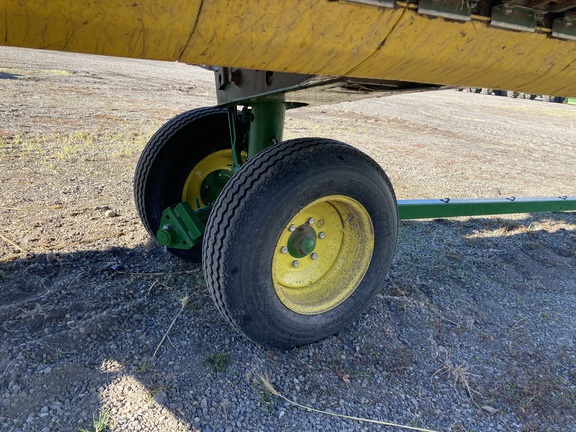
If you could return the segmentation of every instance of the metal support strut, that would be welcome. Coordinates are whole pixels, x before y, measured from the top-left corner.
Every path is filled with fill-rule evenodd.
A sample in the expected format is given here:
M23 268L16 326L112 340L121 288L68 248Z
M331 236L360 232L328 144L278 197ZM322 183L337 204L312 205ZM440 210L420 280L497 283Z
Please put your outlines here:
M263 101L257 101L252 108L248 145L248 158L250 159L263 150L274 144L282 141L286 108L284 98L280 99L267 99Z

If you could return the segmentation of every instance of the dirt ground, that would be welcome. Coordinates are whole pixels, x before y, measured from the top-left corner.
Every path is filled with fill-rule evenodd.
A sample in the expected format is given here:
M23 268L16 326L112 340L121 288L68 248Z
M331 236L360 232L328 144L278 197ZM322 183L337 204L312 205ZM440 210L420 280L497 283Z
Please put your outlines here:
M310 407L373 417L436 430L479 431L495 430L560 431L576 430L576 212L484 218L402 222L395 265L376 302L352 328L317 344L286 353L258 348L229 329L214 307L205 289L200 267L173 258L150 240L138 219L132 199L132 178L136 161L148 138L168 119L186 110L215 104L212 72L186 65L1 48L0 57L0 429L12 431L97 430L94 419L105 414L108 430L354 430L360 423L289 407L262 388L255 377L266 374L278 389ZM335 138L359 147L381 164L392 180L398 198L576 196L576 106L512 99L447 90L301 109L288 113L286 138L313 136Z

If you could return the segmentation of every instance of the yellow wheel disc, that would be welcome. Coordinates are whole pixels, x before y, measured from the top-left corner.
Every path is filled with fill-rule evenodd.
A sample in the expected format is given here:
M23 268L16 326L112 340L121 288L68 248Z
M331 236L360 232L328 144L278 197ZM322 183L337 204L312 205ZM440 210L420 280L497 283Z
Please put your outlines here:
M314 201L303 208L287 223L280 236L275 248L272 263L272 275L275 292L285 306L296 313L308 315L320 314L333 309L347 299L355 290L363 279L370 264L374 247L374 235L372 221L366 209L354 199L340 195L332 195Z
M228 149L215 152L207 156L194 166L187 178L182 193L182 200L187 202L194 208L202 207L210 203L204 202L207 196L212 201L216 199L220 189L232 175L231 169L233 161L232 156L232 151ZM208 176L214 174L212 179ZM197 207L197 199L199 205Z

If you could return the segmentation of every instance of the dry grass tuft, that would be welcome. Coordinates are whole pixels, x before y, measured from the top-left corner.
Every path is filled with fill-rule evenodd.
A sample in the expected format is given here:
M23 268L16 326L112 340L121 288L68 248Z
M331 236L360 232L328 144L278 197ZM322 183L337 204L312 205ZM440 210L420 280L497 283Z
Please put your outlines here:
M533 417L553 419L570 416L576 420L576 389L572 382L576 377L574 373L572 377L558 376L550 365L541 364L527 371L514 370L509 373L506 382L492 393L503 399L505 404L512 407L520 416L529 419Z
M272 395L280 398L292 405L306 410L308 411L340 418L345 419L374 424L388 426L396 428L424 432L435 432L428 429L397 424L389 422L340 414L317 409L296 402L288 398L279 392L271 383L267 376L263 375L259 375L258 378L265 390Z
M477 406L479 406L474 397L476 395L482 397L482 394L471 387L470 380L471 377L479 377L469 372L469 371L465 363L455 364L451 361L449 353L446 353L443 364L432 376L441 375L445 375L452 380L453 387L461 386L465 389L472 402Z

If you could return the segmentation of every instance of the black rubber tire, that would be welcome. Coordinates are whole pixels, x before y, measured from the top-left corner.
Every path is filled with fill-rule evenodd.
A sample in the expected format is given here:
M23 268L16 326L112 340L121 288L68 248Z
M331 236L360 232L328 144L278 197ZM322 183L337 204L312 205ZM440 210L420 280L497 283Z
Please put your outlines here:
M286 349L320 340L338 332L355 320L366 308L379 289L383 286L393 258L397 236L398 217L396 200L391 184L381 167L369 157L353 147L337 141L317 138L307 138L286 141L265 150L247 162L226 185L215 203L207 225L203 246L203 272L207 286L219 310L228 322L249 338L263 345ZM374 228L374 251L365 277L347 299L333 309L314 315L299 314L284 306L275 292L271 276L272 256L281 232L296 213L314 200L331 195L341 195L355 199L367 210Z
M186 179L195 165L211 153L231 147L227 110L215 108L201 108L185 112L175 117L162 126L147 143L137 163L134 180L134 193L136 206L142 223L153 238L160 225L163 209L182 201L182 193ZM168 249L169 252L183 259L193 262L201 262L201 245L188 250Z

